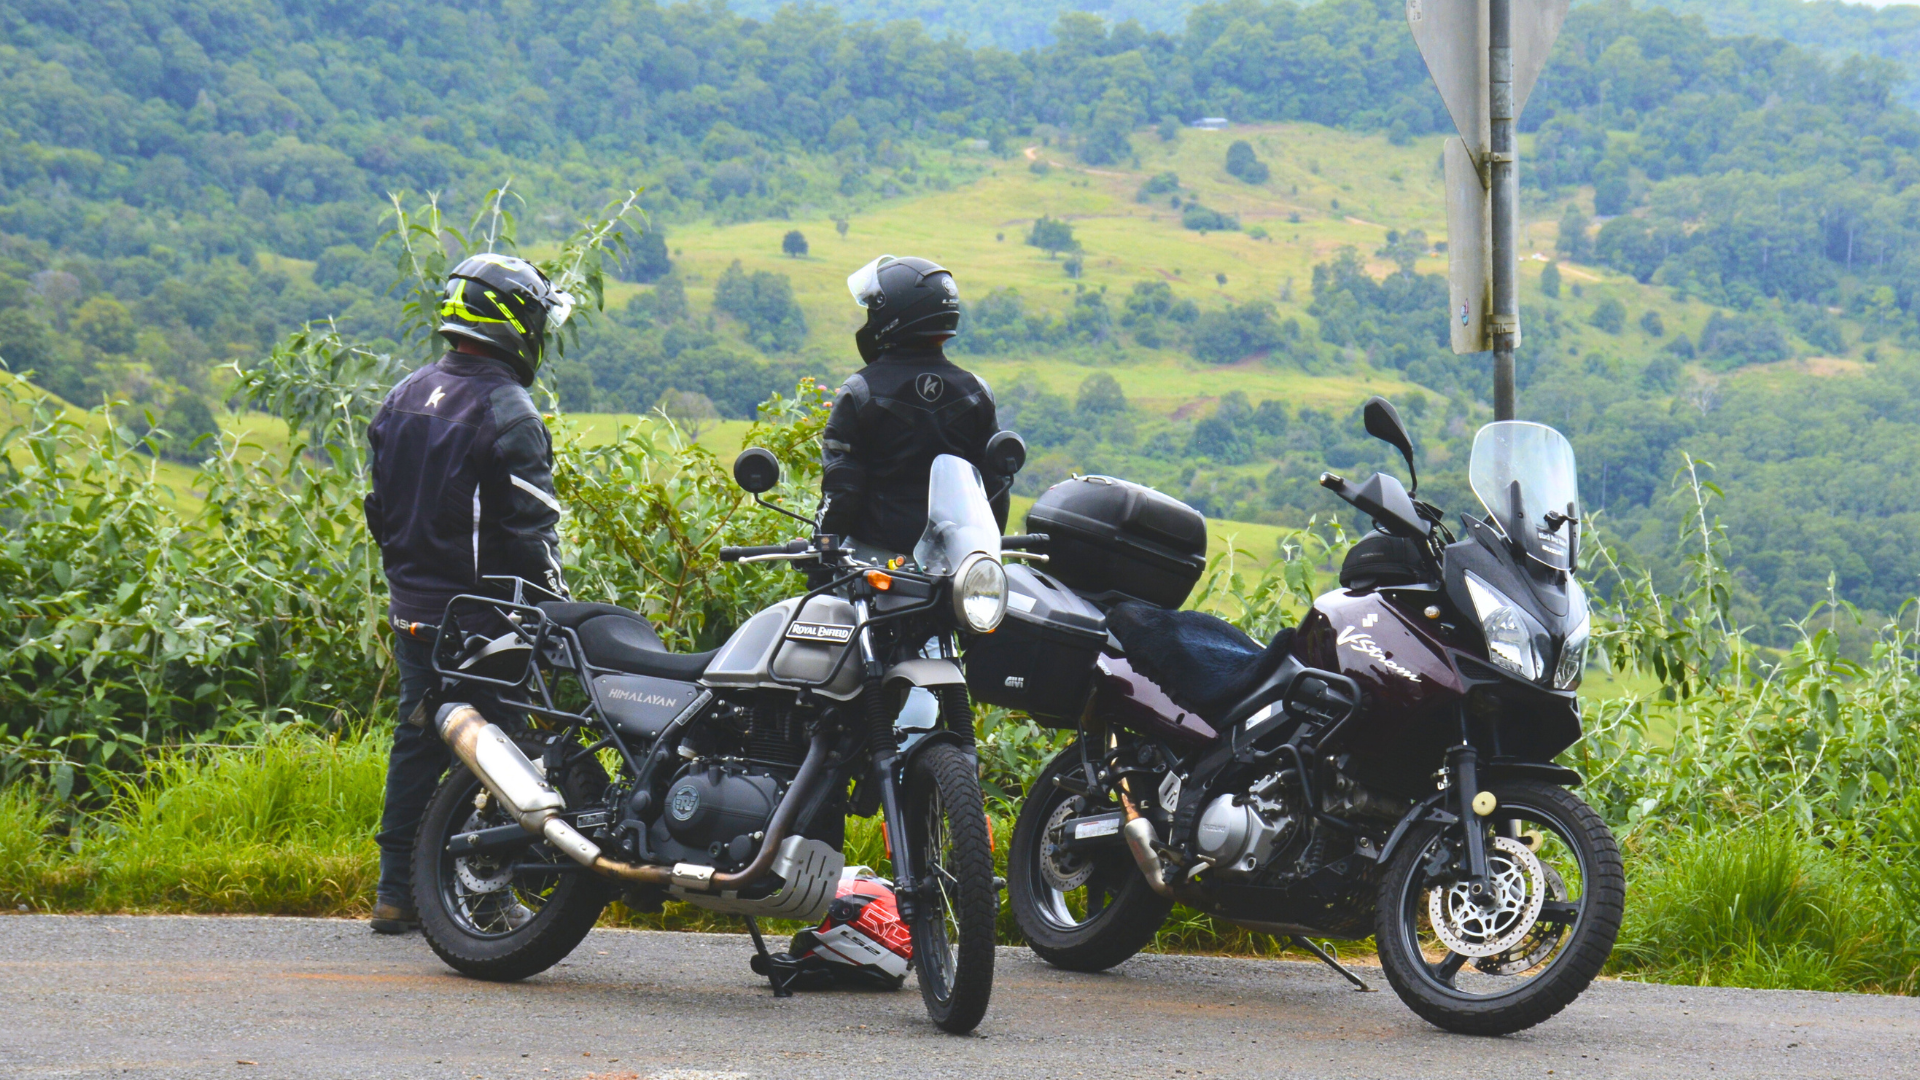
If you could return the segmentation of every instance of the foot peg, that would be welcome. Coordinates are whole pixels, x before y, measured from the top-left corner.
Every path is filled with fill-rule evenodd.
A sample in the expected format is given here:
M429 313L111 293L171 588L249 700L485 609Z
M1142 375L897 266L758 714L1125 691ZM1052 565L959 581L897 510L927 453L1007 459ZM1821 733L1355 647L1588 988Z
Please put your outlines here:
M1374 992L1367 984L1349 969L1341 964L1337 960L1318 945L1302 935L1293 935L1290 939L1291 943L1310 953L1354 985L1359 992Z

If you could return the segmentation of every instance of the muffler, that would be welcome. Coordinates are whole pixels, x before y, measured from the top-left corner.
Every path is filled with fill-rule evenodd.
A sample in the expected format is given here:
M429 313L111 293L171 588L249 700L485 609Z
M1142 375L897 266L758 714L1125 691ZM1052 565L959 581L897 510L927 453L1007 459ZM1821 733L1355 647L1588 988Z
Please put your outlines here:
M1128 847L1148 884L1156 893L1168 899L1177 900L1181 898L1165 879L1164 865L1159 853L1161 846L1152 823L1136 809L1123 780L1119 795L1127 820L1121 831Z
M554 847L584 866L593 867L602 854L599 848L558 815L566 806L564 797L553 787L513 741L470 704L454 703L443 706L435 722L443 740L524 830L547 839Z
M452 702L441 709L435 722L443 740L525 830L543 837L576 862L602 875L640 884L675 886L688 891L715 892L738 890L767 874L796 823L794 818L828 773L829 746L825 734L815 735L803 764L768 824L758 854L747 866L734 873L716 872L714 867L680 863L672 867L636 864L604 857L600 848L560 817L566 801L510 738L469 704Z

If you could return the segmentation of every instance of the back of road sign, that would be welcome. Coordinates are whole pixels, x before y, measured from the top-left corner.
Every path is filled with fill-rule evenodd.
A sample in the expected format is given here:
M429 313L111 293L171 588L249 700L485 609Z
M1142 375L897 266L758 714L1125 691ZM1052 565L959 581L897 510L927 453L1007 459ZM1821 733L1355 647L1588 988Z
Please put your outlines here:
M1488 351L1493 347L1489 328L1491 272L1490 229L1490 198L1472 154L1460 137L1446 139L1443 156L1448 226L1449 329L1452 351L1459 355Z
M1487 0L1405 0L1410 29L1451 117L1477 162L1489 148ZM1540 74L1567 13L1570 0L1509 0L1514 114L1517 119Z

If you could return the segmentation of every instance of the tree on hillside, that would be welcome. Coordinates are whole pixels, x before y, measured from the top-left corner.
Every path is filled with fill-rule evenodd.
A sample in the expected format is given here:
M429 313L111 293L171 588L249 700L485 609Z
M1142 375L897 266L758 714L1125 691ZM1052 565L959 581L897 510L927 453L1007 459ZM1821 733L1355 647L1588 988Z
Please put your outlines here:
M808 333L804 314L794 299L790 281L785 275L767 271L746 272L736 259L715 285L714 309L742 323L748 341L763 352L789 352L799 349Z
M1109 373L1098 372L1084 379L1078 390L1075 404L1076 412L1088 416L1108 416L1123 413L1127 410L1127 401L1120 383Z
M782 250L784 254L795 258L807 256L809 250L808 242L801 231L795 229L787 231L782 241Z
M721 417L713 401L703 393L671 389L662 395L655 407L657 411L671 420L694 442Z
M656 226L629 231L626 249L615 262L615 274L623 280L639 283L652 283L672 272L672 264L664 237L664 231Z
M1589 261L1592 253L1591 242L1587 234L1589 220L1576 204L1568 203L1560 220L1556 245L1556 252L1561 259L1577 263Z
M1266 163L1258 159L1250 143L1244 139L1233 143L1229 148L1226 155L1225 167L1227 172L1247 183L1256 185L1265 183L1269 179L1270 171Z
M1539 286L1542 294L1551 299L1559 298L1561 291L1561 273L1556 262L1549 262L1543 269L1540 277Z
M1182 213L1182 225L1188 230L1204 232L1215 231L1239 231L1240 225L1237 216L1224 213L1206 207L1196 202L1188 202Z
M1027 245L1041 248L1052 258L1061 252L1078 250L1079 246L1069 223L1042 215L1034 224L1026 240Z
M1606 333L1617 335L1623 331L1626 321L1626 310L1621 301L1613 297L1606 297L1596 307L1589 319L1590 324Z

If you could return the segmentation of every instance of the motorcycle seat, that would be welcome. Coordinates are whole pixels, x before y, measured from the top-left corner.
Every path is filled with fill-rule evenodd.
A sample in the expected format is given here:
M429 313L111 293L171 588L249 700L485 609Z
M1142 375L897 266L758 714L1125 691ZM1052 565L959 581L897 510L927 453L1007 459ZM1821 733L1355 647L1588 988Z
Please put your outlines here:
M1157 684L1173 701L1215 724L1276 670L1289 653L1293 631L1285 628L1265 647L1228 622L1200 611L1176 611L1132 601L1118 604L1108 612L1108 626L1125 651L1129 664Z
M678 681L694 681L702 676L717 650L700 653L668 652L648 620L640 614L614 605L549 601L538 606L557 625L574 631L587 661L596 667Z

